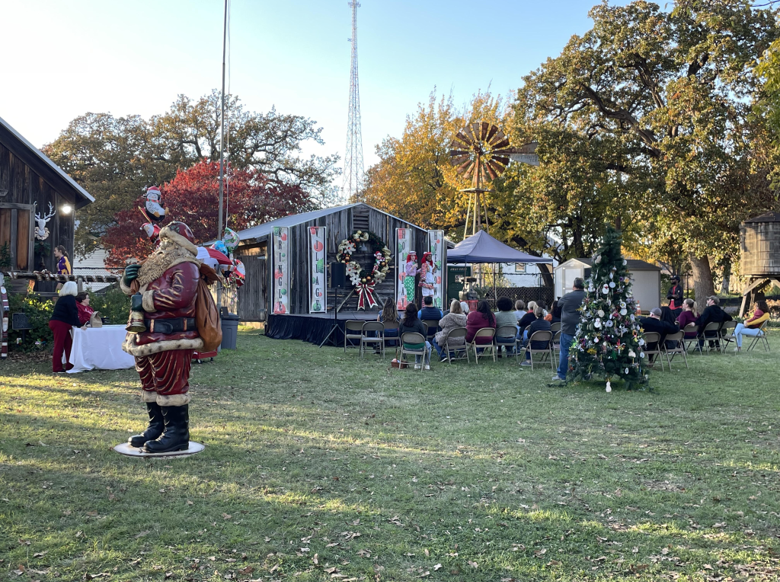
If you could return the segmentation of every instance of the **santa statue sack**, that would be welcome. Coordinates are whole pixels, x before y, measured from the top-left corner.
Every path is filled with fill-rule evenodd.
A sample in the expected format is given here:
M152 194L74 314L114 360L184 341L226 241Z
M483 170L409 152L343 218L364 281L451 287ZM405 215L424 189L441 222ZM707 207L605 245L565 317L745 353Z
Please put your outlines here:
M222 339L222 332L219 314L208 285L218 280L213 269L204 263L200 267L200 277L198 283L195 309L196 326L204 345L200 352L208 352L216 350L220 346Z

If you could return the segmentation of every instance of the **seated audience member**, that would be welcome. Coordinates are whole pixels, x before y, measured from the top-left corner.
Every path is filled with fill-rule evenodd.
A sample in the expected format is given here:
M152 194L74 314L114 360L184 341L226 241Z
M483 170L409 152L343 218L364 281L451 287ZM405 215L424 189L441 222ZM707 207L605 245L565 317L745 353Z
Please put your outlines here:
M701 336L706 326L710 323L720 323L733 320L732 316L725 312L719 305L719 298L716 296L709 296L707 299L707 306L696 321L698 328L698 335ZM711 331L706 333L706 339L710 339L710 346L714 345L719 348L719 341L717 341L718 331ZM700 337L699 342L699 347L703 347L705 338Z
M516 339L518 331L518 327L512 302L509 298L501 297L496 304L499 311L495 314L496 326L497 329L505 326L512 326L515 331L511 337L496 338L500 341L509 342Z
M462 309L462 313L468 315L469 311L468 303L465 301L460 301L461 309Z
M532 334L538 331L551 331L551 326L550 322L544 319L544 313L542 307L538 305L536 306L534 314L536 318L524 331L523 348L527 345ZM535 341L531 343L531 349L544 349L548 347L548 342L543 342ZM531 357L530 352L526 352L526 359L520 364L523 366L531 366Z
M537 306L541 307L543 310L543 318L547 319L546 318L548 314L547 306L545 301L544 300L540 300L536 302Z
M438 308L433 306L433 296L425 296L423 299L423 307L418 312L418 318L424 321L429 321L429 320L438 322L443 316L442 311ZM436 332L438 326L428 329L428 339L431 339Z
M696 322L698 315L696 310L695 303L693 299L688 298L683 301L682 310L677 319L678 324L680 329L684 329L688 325ZM692 332L686 332L685 339L694 339L697 334L696 330Z
M446 339L450 331L457 328L465 328L467 324L467 316L463 314L460 302L453 300L451 304L449 313L443 317L439 322L441 331L436 334L432 343L439 355L441 361L447 360L447 355L444 350ZM453 338L449 345L461 346L465 345L465 338Z
M472 342L477 331L483 328L496 328L496 322L495 317L487 301L481 300L478 304L477 310L468 314L466 327L467 329L466 342ZM477 344L492 344L492 338L480 337Z
M666 335L676 333L679 329L677 325L661 320L662 312L661 308L652 308L648 317L639 317L639 323L645 332L656 332L660 334L660 341L664 343ZM646 345L648 350L654 350L659 346L654 342ZM674 348L676 345L666 347Z
M768 305L765 300L759 300L754 306L751 317L743 323L738 323L733 333L738 346L733 350L740 353L742 345L742 336L745 335L752 337L760 336L762 333L759 328L770 316Z
M546 311L545 314L544 319L549 322L552 323L553 313L553 309L555 306L555 301L554 301L552 306L549 311Z
M518 323L526 313L526 309L525 302L521 300L517 300L515 303L515 309L514 313L516 318L516 323Z
M527 310L528 310L518 322L518 339L523 339L523 332L532 322L536 320L536 317L534 313L537 306L536 302L532 301L527 304Z
M677 327L677 318L681 311L681 307L679 310L673 311L667 306L660 307L661 313L660 319L665 322L669 323Z
M407 305L404 313L404 317L399 324L399 336L409 332L415 332L420 334L425 338L426 332L425 326L418 316L418 310L414 302ZM431 346L430 342L426 341L422 344L410 344L404 343L404 349L420 349L424 347L424 357L423 364L425 370L430 370L430 360ZM420 369L422 356L415 354L415 369Z
M89 305L90 297L87 292L81 292L76 297L76 306L78 310L78 315L81 326L87 325L89 323L94 311Z
M558 300L555 300L552 305L551 312L552 318L550 319L551 323L556 323L561 321L561 307Z
M387 299L384 304L382 310L378 316L377 321L382 322L385 327L384 334L386 339L389 338L398 338L398 323L400 319L397 310L395 302L391 299ZM395 346L397 342L393 341L385 341L386 345L390 345ZM381 352L380 348L376 345L375 352Z

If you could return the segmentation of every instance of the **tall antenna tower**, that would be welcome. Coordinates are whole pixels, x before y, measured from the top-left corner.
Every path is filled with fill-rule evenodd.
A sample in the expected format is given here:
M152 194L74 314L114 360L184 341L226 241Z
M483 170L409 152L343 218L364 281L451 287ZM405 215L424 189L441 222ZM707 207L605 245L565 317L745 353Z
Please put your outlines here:
M358 64L357 9L361 4L356 0L352 0L348 4L352 9L352 36L349 40L351 44L351 67L348 124L344 171L344 182L342 190L345 202L350 201L359 191L362 185L364 172L359 90Z

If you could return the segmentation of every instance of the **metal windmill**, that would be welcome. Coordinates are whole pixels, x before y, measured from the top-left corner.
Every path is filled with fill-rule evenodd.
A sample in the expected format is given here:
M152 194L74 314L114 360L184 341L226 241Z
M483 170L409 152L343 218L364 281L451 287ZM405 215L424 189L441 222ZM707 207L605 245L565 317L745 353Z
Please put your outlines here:
M472 235L476 234L481 227L482 219L482 211L481 194L492 191L486 186L502 174L511 160L538 165L538 157L534 154L536 143L528 144L520 148L512 148L506 135L495 125L483 121L472 123L460 130L450 144L450 155L452 163L457 166L456 171L466 179L471 179L472 187L461 190L470 194L464 237L468 234L468 224L473 206Z

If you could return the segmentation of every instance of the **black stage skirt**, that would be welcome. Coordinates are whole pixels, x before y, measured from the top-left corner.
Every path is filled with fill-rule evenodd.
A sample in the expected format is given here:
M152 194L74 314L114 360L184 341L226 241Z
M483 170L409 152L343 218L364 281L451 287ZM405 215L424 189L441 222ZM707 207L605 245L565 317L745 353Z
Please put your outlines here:
M344 336L345 320L335 320L331 318L319 318L306 316L286 315L276 315L270 314L265 324L265 336L277 339L297 339L319 345L328 335L335 324L338 328L329 336L328 344L343 346Z

